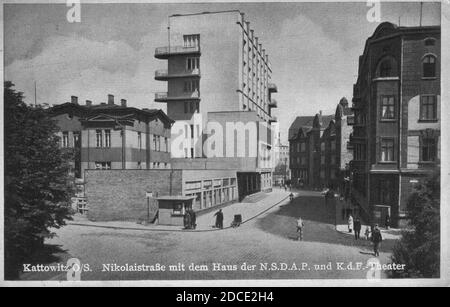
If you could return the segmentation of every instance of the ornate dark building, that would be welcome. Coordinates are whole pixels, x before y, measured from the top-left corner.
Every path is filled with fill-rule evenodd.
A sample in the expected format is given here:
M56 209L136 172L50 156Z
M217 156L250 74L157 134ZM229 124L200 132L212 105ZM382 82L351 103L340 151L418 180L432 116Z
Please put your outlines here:
M367 39L363 54L359 59L358 79L354 87L352 108L355 114L351 145L354 151L354 158L351 163L352 183L352 198L370 222L384 224L388 215L395 226L402 224L406 215L406 202L415 185L440 166L440 26L402 27L386 22L379 25L372 36Z

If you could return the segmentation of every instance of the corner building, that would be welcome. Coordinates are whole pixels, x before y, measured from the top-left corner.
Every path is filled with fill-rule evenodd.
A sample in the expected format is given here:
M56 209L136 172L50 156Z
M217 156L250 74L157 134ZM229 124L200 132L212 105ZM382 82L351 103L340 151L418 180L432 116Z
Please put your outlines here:
M354 201L362 210L369 221L383 225L390 215L392 226L403 226L407 216L407 201L416 184L440 167L440 26L399 27L391 23L386 22L379 25L372 36L367 39L363 54L359 59L358 77L353 93L354 126L350 141L354 151L351 167L352 196Z

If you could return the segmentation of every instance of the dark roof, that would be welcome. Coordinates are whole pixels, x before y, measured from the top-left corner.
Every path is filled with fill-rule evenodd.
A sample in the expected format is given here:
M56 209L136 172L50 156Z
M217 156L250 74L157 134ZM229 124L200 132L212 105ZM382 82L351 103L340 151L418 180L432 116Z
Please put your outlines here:
M323 115L325 116L321 116L321 129L326 129L329 125L331 121L335 119L335 115Z
M171 124L175 122L167 116L165 112L160 109L140 109L132 107L126 107L119 105L113 104L115 105L103 104L86 106L88 105L80 105L75 103L67 102L62 104L56 105L50 108L50 112L55 115L66 113L70 110L74 110L78 112L82 117L87 117L102 113L108 113L112 111L121 113L126 112L132 112L136 114L139 114L150 117L160 116L164 120Z
M307 130L313 126L313 123L315 116L298 116L293 122L290 127L288 132L288 139L290 139L296 136L300 128L304 129L304 131Z

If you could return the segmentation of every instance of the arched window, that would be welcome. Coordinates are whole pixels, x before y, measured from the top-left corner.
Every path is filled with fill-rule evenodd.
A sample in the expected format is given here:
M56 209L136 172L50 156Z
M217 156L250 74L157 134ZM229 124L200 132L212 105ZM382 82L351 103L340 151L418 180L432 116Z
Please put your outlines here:
M379 62L376 75L381 78L386 77L394 77L398 75L397 72L397 64L394 58L390 56L388 56L384 58Z
M423 66L423 77L436 77L436 57L432 55L428 55L424 57L422 62Z

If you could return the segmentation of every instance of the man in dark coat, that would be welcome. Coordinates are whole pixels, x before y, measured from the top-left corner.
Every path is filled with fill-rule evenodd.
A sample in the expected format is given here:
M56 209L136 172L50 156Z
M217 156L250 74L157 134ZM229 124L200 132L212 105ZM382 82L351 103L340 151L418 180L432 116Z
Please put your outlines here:
M358 240L360 237L361 226L361 222L359 218L356 218L354 222L355 239L356 240Z
M219 211L215 213L216 218L215 227L218 228L222 229L223 227L223 221L224 217L223 216L222 209L219 210Z
M372 235L372 241L374 245L374 254L377 258L379 255L379 250L382 239L381 233L379 227L378 229L378 224L376 224L373 230Z
M189 210L186 210L186 211L183 218L184 226L185 229L190 229L191 227L191 216Z
M191 221L192 229L196 229L196 215L195 211L191 209L190 211Z

